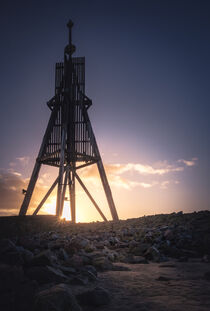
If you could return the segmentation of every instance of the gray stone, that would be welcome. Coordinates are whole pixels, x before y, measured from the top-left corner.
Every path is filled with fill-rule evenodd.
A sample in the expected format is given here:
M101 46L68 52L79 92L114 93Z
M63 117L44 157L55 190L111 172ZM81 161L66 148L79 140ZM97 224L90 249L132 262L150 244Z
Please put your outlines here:
M75 285L84 286L88 284L88 277L83 275L79 275L75 276L69 279L68 283L71 285Z
M1 262L13 265L21 265L25 262L24 261L21 254L18 250L14 250L16 251L11 251L3 253L0 256L0 260Z
M72 267L69 267L68 265L68 267L60 265L56 267L64 273L64 274L69 275L76 274L76 269Z
M143 256L147 250L151 245L152 244L144 243L140 243L140 244L132 249L131 248L131 253L137 256Z
M13 242L9 239L4 239L0 240L0 261L7 264L18 265L24 264L23 263L24 261L22 257L21 253Z
M160 258L160 253L158 249L154 246L150 247L146 252L145 255L146 259L151 260L158 262L159 262Z
M99 270L100 271L112 270L112 264L108 259L107 257L96 257L98 258L94 258L92 262L92 265L96 267L95 268Z
M27 268L25 271L26 274L30 279L35 280L40 284L48 283L53 282L57 282L55 283L68 281L68 277L63 274L59 269L56 269L50 266L32 266L34 267Z
M59 284L47 289L42 291L37 294L35 298L34 306L33 311L81 311L81 309L76 300L70 288L67 284Z
M204 275L204 279L208 281L210 281L210 271L207 271Z
M33 304L34 297L36 293L38 288L38 284L36 281L32 280L28 280L24 282L18 285L18 286L15 290L15 310L27 311L31 309L31 307Z
M24 263L29 263L34 257L33 253L29 250L25 249L21 246L17 247L17 248L21 255L23 259Z
M9 239L1 239L0 242L0 254L4 253L17 251L16 245Z
M171 229L167 229L164 233L164 237L165 239L170 241L174 239L175 235L174 237L174 233Z
M125 266L119 265L120 264L116 264L112 266L112 270L115 271L131 271L131 269Z
M47 251L43 251L34 256L32 260L30 261L30 265L35 266L48 266L53 264L56 260L55 255L49 250L45 250Z
M13 266L5 264L0 264L0 291L7 291L16 289L19 285L20 283L24 281L24 274L23 270L21 266Z
M58 258L64 261L68 261L69 259L69 257L66 251L62 248L60 248L58 252Z
M164 282L169 281L172 279L164 276L160 276L155 280L159 281L163 281Z
M80 294L77 297L80 303L84 305L88 305L97 307L109 304L111 299L110 300L110 295L108 291L103 288L99 287L97 287L92 290L87 291Z

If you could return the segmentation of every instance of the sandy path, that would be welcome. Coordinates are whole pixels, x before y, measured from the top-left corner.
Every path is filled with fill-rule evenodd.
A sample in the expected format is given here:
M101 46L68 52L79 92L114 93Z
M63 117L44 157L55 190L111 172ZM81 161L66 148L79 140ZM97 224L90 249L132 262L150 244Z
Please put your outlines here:
M186 263L168 262L164 264L153 263L147 264L130 265L126 264L125 266L129 267L132 271L111 271L100 274L99 280L99 285L107 289L111 292L112 299L109 305L99 308L100 311L115 310L128 311L126 310L153 311L206 311L210 311L210 281L204 280L204 273L210 270L210 264L200 263ZM162 280L156 280L160 277L166 278ZM169 265L169 267L162 267L165 265ZM96 310L95 309L87 309L89 310Z

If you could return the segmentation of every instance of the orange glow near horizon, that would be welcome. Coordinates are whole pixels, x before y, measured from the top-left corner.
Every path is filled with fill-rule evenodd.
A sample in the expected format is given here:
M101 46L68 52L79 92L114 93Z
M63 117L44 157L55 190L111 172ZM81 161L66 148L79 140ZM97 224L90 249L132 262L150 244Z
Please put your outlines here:
M77 198L76 211L76 223L81 222L88 222L101 220L100 217L94 207L89 205L92 205L85 196L81 195L81 193L79 194ZM42 209L39 214L46 214L55 215L56 211L56 195L53 195L52 197L47 200ZM71 218L70 203L69 201L64 201L64 205L63 212L61 218L61 219L65 219L70 222Z

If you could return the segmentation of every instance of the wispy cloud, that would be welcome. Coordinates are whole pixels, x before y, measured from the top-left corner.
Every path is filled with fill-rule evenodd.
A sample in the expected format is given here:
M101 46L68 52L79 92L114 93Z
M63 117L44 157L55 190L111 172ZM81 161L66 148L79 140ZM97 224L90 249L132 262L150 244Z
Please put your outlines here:
M7 170L1 170L0 173L0 215L17 215L24 197L22 193L22 189L27 189L29 179L24 179L20 173L15 171L11 168ZM35 196L32 197L32 201L30 205L30 209L29 212L37 206L40 200L46 192L46 187L39 182L38 182L36 187L36 191Z
M25 168L29 163L30 157L26 156L22 156L24 157L16 157L15 160L10 162L9 165L11 168L19 166L20 167Z
M190 160L179 159L177 162L180 163L182 163L186 165L187 166L195 166L198 159L199 158L193 158Z
M24 156L22 157L17 157L16 159L23 167L24 165L24 167L28 165L30 158L28 156Z
M162 164L162 167L158 167L160 168L150 165L143 164L137 163L129 163L124 165L120 164L115 164L116 168L118 169L118 173L123 174L121 173L130 172L136 172L142 175L162 175L167 174L173 172L179 172L184 170L184 167L178 166L178 167L170 165L165 165L165 163Z
M162 189L166 189L171 184L178 184L179 182L171 178L166 180L157 180L166 175L173 176L173 173L181 172L185 170L185 168L189 166L193 166L196 164L197 158L193 158L190 160L184 160L182 159L177 161L173 164L170 164L166 161L159 162L152 165L139 163L115 164L105 164L105 169L109 180L111 184L117 187L122 188L129 190L136 187L151 188L158 185ZM81 175L85 178L89 180L87 181L96 184L94 185L99 185L99 177L96 165L81 170ZM136 178L141 178L147 179L142 181L130 180L130 173L134 173ZM155 178L155 180L151 180L151 178Z

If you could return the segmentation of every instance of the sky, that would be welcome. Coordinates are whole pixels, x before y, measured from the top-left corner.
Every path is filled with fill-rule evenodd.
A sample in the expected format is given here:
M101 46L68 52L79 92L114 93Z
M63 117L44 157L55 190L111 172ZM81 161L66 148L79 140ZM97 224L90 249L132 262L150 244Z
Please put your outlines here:
M55 63L63 60L63 51L68 39L68 31L66 25L69 19L73 19L73 42L76 46L75 56L86 56L86 95L92 99L93 104L89 110L89 114L105 167L119 216L123 219L161 213L188 212L210 209L210 168L209 164L210 154L209 138L210 134L209 82L210 60L210 2L203 0L191 1L119 0L79 0L9 1L0 4L0 64L1 68L0 81L1 98L0 129L0 215L17 215L23 198L22 189L26 189L50 114L46 103L54 94L54 75ZM80 176L109 220L110 214L102 189L96 167L92 166L81 171ZM58 173L56 169L44 166L41 172L28 214L30 214L40 201ZM77 221L92 221L101 219L81 188L77 185ZM55 192L41 209L41 213L55 213ZM65 214L69 211L68 202L65 202Z

